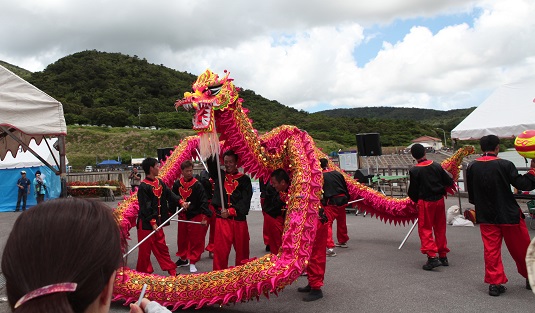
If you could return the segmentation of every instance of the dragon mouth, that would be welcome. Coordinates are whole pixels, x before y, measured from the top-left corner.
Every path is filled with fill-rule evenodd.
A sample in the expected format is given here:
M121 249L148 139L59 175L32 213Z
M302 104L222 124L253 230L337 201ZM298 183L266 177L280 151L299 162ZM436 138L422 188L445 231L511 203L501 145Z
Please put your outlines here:
M202 102L192 102L185 100L181 100L176 103L176 107L181 106L187 110L194 109L195 113L192 122L193 126L193 130L198 131L211 131L213 124L213 102L206 103Z

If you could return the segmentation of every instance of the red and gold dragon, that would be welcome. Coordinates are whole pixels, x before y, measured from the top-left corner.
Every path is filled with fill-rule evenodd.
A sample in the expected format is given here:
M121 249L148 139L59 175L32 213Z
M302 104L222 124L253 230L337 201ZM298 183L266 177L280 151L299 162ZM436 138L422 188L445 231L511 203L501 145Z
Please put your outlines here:
M124 300L128 303L137 300L144 284L148 285L146 296L174 309L240 302L277 293L296 280L306 267L310 256L322 191L323 177L318 159L327 156L316 147L313 140L306 132L294 126L282 125L263 135L259 135L253 127L231 78L227 72L221 77L207 69L192 85L192 92L185 92L183 99L177 101L174 106L195 109L192 128L200 134L183 139L160 169L160 178L170 186L181 174L180 163L198 156L198 150L203 158L215 152L232 149L239 155L240 165L246 173L259 179L267 180L274 169L283 168L290 173L291 183L282 246L278 255L268 254L239 266L219 271L169 277L137 272L126 267L122 268L117 276L114 289L114 300ZM417 217L416 205L408 198L400 199L388 197L378 191L360 184L344 173L352 200L361 199L359 207L386 222L403 223L414 221ZM135 193L119 204L114 213L125 237L135 224L139 207ZM457 179L459 175L459 165L465 155L473 154L473 147L467 147L456 152L453 156L441 165Z

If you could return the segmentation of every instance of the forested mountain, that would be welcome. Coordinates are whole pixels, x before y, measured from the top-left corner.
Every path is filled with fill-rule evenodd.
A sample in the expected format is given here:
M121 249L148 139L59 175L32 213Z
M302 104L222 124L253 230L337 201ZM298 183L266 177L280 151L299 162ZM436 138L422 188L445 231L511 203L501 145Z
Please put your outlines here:
M457 125L476 108L459 109L444 111L429 109L409 108L387 107L364 107L362 108L333 109L319 112L320 113L332 117L347 117L370 118L386 119L419 121L446 129L451 130Z
M171 69L161 65L151 64L144 58L116 53L109 53L92 50L80 52L65 57L47 66L44 71L32 73L30 77L25 77L28 81L63 103L66 120L68 125L78 124L109 125L116 127L137 125L173 129L190 129L192 113L181 110L175 111L174 106L176 99L182 98L184 92L189 91L197 75ZM239 96L244 99L243 106L249 110L249 116L254 122L253 126L262 133L282 124L294 125L308 132L326 151L355 146L355 133L376 132L380 133L383 146L402 146L410 144L411 140L420 136L427 135L443 138L443 134L439 127L448 132L469 113L470 109L444 112L432 110L392 108L369 108L325 111L312 114L285 106L276 101L264 98L251 90L243 89ZM244 87L237 81L237 87ZM406 118L391 118L394 116Z

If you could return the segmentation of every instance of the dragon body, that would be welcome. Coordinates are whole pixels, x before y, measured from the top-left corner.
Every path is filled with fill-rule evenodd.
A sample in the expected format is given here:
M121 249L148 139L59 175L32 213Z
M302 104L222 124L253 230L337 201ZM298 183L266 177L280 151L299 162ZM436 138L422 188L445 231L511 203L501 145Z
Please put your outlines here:
M259 135L253 127L235 87L227 72L222 78L209 70L201 74L193 85L192 92L186 92L183 99L176 102L175 107L194 108L193 128L200 134L183 139L160 169L160 178L169 186L181 176L180 164L199 155L204 158L215 152L233 149L239 156L239 165L250 175L266 181L273 170L283 168L290 174L291 180L287 212L281 248L278 255L269 254L249 261L243 265L223 270L172 277L141 273L126 267L121 268L116 279L114 289L114 300L122 299L129 303L137 300L144 284L148 285L146 297L176 309L245 301L277 293L297 279L308 263L315 235L323 181L319 159L327 156L316 147L312 138L305 132L294 126L282 125L263 135ZM417 207L409 198L401 199L391 198L357 182L344 173L352 200L363 198L358 206L385 221L404 224L417 218ZM137 196L133 194L120 203L115 211L116 218L123 234L127 237L130 229L135 226L138 210ZM452 158L443 162L443 167L458 178L459 172L458 167L464 156L473 153L473 148L460 149Z

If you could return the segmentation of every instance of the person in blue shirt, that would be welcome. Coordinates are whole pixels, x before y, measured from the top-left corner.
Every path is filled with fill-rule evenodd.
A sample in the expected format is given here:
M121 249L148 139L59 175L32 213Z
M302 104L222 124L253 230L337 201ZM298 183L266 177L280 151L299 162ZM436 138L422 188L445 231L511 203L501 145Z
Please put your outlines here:
M47 188L45 179L41 176L41 172L36 170L35 177L33 181L33 182L36 198L38 204L44 201L44 197L46 193L46 188Z
M21 177L17 180L18 194L15 212L18 212L20 209L20 205L22 199L22 211L26 210L27 197L30 191L30 186L31 182L30 181L26 176L26 171L21 171Z

